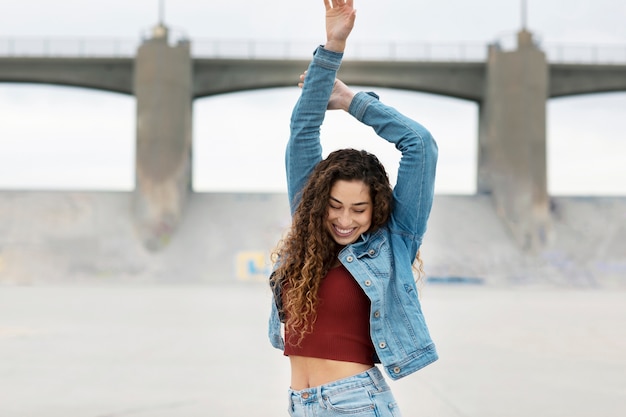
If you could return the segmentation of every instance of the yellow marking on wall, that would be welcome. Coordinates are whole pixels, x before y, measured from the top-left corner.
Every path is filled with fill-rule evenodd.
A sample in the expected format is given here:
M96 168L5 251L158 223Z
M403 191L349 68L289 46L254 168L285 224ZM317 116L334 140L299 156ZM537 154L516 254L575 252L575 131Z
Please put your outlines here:
M243 251L236 254L236 279L243 281L255 281L259 282L266 281L269 277L271 270L268 253L261 251Z

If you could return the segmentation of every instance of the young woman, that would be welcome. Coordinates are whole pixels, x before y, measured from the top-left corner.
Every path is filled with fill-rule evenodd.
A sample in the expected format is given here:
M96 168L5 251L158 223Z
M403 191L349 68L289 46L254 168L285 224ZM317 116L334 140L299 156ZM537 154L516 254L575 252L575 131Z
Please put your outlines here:
M433 200L437 147L429 132L421 125L380 102L374 93L354 93L336 77L346 43L355 21L354 0L325 0L327 42L316 49L308 70L300 77L301 95L292 113L291 133L286 152L288 192L292 216L292 227L277 249L275 266L270 282L274 294L269 326L269 335L273 346L284 351L291 363L291 381L289 411L292 416L333 416L347 413L366 416L400 416L399 411L382 373L375 365L379 362L391 379L398 379L414 372L436 360L437 355L422 314L413 272L414 263L420 264L418 253ZM402 154L395 186L392 190L384 168L375 156L367 152L348 149L334 151L324 160L320 143L320 128L327 110L341 109L375 130L380 137L392 143Z

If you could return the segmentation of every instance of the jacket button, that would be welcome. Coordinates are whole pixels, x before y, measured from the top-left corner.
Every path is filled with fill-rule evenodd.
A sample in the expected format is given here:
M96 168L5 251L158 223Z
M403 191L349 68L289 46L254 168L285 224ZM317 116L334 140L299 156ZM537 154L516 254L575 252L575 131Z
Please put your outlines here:
M364 283L365 285L369 287L370 285L371 287L371 282L370 280L366 280Z
M381 312L377 311L374 313L374 317L376 318L379 318L380 317L380 313Z
M352 256L348 256L346 259L347 262L353 262L354 258Z
M368 253L369 253L370 257L371 256L375 255L376 251L374 249L370 249Z
M396 367L393 368L393 371L395 374L399 374L401 372L401 368L396 366Z
M380 348L382 349L386 348L386 343L384 342L380 342L379 345Z

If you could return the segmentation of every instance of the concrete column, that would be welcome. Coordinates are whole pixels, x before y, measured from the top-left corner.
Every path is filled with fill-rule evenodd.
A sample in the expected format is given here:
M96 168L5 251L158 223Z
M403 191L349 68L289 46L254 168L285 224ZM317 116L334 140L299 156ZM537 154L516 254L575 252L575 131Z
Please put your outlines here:
M476 189L478 194L492 194L492 185L490 181L490 177L491 169L488 164L489 156L489 139L494 136L493 132L488 131L488 127L494 128L488 122L487 116L493 111L488 108L491 103L487 98L485 93L485 100L478 105L478 119L479 117L478 130L477 171L477 185ZM494 53L490 50L494 47L490 46L489 57Z
M549 200L547 192L546 139L546 102L548 98L548 67L545 55L533 42L531 33L522 30L518 35L518 50L504 52L495 46L489 50L485 100L480 107L478 191L491 194L498 213L522 248L533 252L545 245L549 232Z
M191 186L192 74L192 65L189 42L179 42L175 47L168 44L167 28L160 25L154 29L153 38L146 41L139 47L135 61L134 90L136 101L137 120L136 155L136 182L133 205L134 217L137 230L145 246L150 250L157 250L167 244L175 230L182 215Z

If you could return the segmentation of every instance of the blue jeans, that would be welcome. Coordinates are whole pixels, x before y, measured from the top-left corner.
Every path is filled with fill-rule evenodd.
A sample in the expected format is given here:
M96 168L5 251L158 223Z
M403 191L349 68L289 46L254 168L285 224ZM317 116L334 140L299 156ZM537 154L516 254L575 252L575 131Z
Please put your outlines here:
M327 384L298 391L289 390L289 415L293 417L333 417L338 416L401 417L400 411L387 383L378 368L374 367L367 371L350 377L331 382Z

